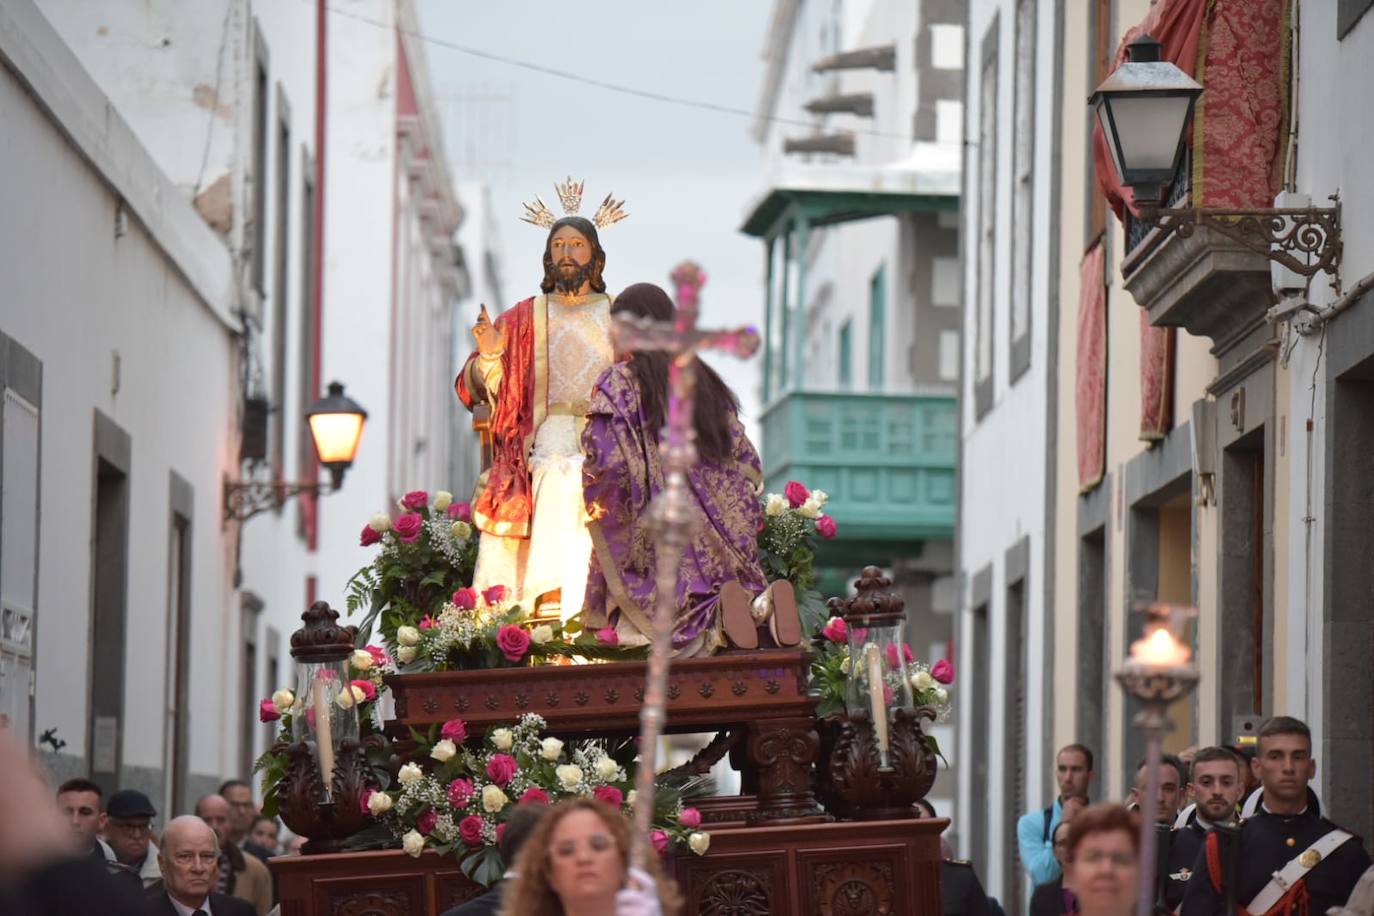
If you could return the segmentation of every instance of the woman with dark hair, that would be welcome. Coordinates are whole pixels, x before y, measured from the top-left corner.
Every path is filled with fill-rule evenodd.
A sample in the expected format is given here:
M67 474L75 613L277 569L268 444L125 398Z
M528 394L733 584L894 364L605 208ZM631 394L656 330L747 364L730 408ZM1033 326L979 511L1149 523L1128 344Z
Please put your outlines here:
M681 903L674 883L663 875L656 857L645 863L645 871L629 868L630 832L626 819L617 809L595 799L575 798L559 802L543 818L523 846L514 866L516 876L500 912L505 916L676 916Z
M1064 853L1064 886L1073 889L1081 916L1129 916L1134 913L1139 876L1139 816L1120 805L1103 803L1085 808L1074 817L1068 829L1067 847Z
M761 482L760 461L738 418L738 400L722 379L698 358L693 419L698 461L687 476L696 516L696 529L682 557L677 587L674 649L679 656L708 655L728 641L741 649L758 647L757 624L768 623L779 645L796 645L801 635L794 594L786 581L767 586L759 560L756 536L764 521L757 490ZM665 484L657 440L667 417L669 356L659 350L617 354L617 361L597 381L583 438L583 485L593 546L586 595L584 624L595 630L613 627L618 640L628 645L647 642L656 595L654 538L647 508ZM676 311L666 292L651 283L630 285L615 301L611 311L667 323Z

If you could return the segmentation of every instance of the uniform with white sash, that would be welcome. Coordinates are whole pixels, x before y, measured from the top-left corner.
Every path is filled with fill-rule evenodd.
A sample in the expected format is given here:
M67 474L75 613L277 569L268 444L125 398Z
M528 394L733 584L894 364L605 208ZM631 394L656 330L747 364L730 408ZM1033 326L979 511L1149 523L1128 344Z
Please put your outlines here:
M1180 910L1181 916L1226 916L1226 875L1235 874L1234 898L1238 913L1253 916L1320 916L1330 907L1342 905L1371 860L1360 840L1310 808L1297 815L1278 815L1262 809L1242 825L1238 843L1228 852L1216 833L1209 834L1193 867Z

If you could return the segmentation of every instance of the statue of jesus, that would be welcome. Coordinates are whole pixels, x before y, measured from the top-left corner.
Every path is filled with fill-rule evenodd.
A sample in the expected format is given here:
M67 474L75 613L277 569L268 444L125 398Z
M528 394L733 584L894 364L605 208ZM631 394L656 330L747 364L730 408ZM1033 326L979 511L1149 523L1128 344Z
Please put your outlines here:
M582 454L580 443L596 380L613 362L610 317L611 302L603 276L606 257L596 230L623 216L616 204L606 220L607 203L598 211L596 222L574 215L555 220L541 201L529 221L548 226L541 294L522 301L492 321L484 308L473 331L477 346L454 382L459 399L470 410L478 400L491 405L492 464L478 482L472 517L481 534L473 584L479 589L504 584L514 599L540 616L570 617L582 610L591 546L582 491ZM559 185L565 208L575 213L581 185ZM569 188L577 193L569 208Z

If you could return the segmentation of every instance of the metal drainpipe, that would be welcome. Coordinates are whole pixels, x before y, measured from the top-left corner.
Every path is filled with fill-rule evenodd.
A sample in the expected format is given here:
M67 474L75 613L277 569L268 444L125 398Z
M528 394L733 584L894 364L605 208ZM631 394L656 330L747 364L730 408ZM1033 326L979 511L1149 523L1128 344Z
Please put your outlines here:
M1340 298L1330 305L1317 311L1300 330L1306 334L1311 334L1320 330L1321 326L1356 304L1361 298L1374 289L1374 273L1370 273L1361 279Z
M327 20L328 10L326 0L317 0L316 21L316 73L314 150L315 154L314 224L315 236L312 254L312 301L305 306L313 310L312 360L314 372L311 382L311 402L318 400L321 392L322 358L323 275L325 234L327 93ZM308 550L313 553L318 547L319 501L316 495L308 533Z

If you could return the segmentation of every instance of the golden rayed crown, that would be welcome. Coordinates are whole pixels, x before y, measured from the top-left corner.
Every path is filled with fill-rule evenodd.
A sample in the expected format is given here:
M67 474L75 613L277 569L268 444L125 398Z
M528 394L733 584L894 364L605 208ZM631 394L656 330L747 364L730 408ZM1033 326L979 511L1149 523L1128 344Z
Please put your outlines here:
M576 215L580 209L585 181L574 181L570 177L565 181L554 185L556 193L566 216ZM603 229L624 219L629 215L623 208L624 200L616 200L608 193L591 220L598 229ZM521 220L543 228L551 228L557 220L554 213L540 197L536 196L533 202L523 202L525 213Z

